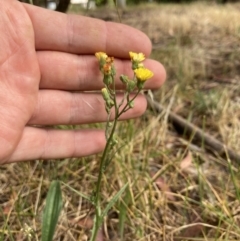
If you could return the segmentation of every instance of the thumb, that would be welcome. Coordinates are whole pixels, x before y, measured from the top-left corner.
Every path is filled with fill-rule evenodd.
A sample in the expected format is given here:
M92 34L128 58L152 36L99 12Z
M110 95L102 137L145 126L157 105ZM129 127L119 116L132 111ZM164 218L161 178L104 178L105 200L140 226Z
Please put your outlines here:
M25 10L20 2L13 0L4 1L0 0L0 30L1 34L0 41L1 50L0 61L0 138L0 160L1 162L7 159L11 154L18 143L24 128L32 113L37 99L38 88L38 84L40 77L34 44L34 34L30 19Z

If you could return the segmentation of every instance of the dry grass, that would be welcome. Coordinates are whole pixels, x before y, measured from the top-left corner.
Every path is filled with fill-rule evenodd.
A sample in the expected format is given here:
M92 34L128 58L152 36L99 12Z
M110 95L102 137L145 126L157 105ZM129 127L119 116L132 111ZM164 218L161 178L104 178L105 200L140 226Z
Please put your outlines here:
M203 143L192 143L190 138L183 135L178 135L172 125L167 121L168 113L157 115L147 110L145 117L137 120L121 123L119 129L120 145L124 146L117 154L112 164L108 168L104 180L102 193L104 206L124 183L129 182L130 186L128 190L110 212L104 223L103 232L106 240L123 240L155 241L165 240L240 240L240 184L239 165L231 160L221 157L216 153L207 152ZM161 90L154 93L155 97L165 108L186 118L238 152L240 143L240 101L239 96L240 48L239 44L240 30L240 4L221 6L198 3L190 5L153 5L136 7L125 10L122 14L123 22L136 27L147 33L152 40L154 49L152 57L164 63L168 73L168 80ZM86 194L91 195L98 171L99 155L87 158L45 162L39 161L29 163L13 164L0 167L1 197L0 240L28 240L22 229L27 225L33 229L33 240L38 240L40 236L40 224L44 201L50 180L58 178L72 187ZM64 207L58 227L55 240L87 240L92 221L92 206L74 192L63 186ZM89 14L109 19L109 13L101 9ZM117 16L110 11L110 18L117 21Z

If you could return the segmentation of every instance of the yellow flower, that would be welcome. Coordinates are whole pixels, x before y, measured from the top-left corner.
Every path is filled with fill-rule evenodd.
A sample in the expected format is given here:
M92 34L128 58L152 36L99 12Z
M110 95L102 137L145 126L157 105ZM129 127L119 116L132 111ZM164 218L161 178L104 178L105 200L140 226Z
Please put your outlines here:
M145 58L144 54L142 53L129 52L130 57L132 61L139 62L143 61Z
M106 60L108 58L107 54L103 52L96 52L95 55L100 62L101 59Z
M148 69L144 68L139 68L135 70L134 71L134 72L138 81L144 82L152 77L153 77L154 73L153 75L153 72Z

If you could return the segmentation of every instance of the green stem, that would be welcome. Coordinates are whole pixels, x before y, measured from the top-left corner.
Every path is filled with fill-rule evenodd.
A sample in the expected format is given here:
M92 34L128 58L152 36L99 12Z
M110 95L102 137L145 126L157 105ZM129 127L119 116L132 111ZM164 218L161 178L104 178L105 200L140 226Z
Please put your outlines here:
M111 132L106 144L102 157L100 163L100 169L97 182L96 194L95 198L96 202L97 205L100 200L100 187L102 176L104 171L104 167L106 160L106 159L111 142L114 132L115 131L118 118L115 118Z
M103 217L102 218L101 204L100 206L101 200L101 194L100 196L101 188L101 183L105 167L106 167L107 159L109 155L109 149L111 148L111 144L113 137L117 124L117 122L120 116L130 108L128 102L120 112L119 113L119 109L123 102L120 102L120 103L119 107L117 104L115 88L115 82L113 81L112 91L114 99L115 116L114 118L113 125L111 129L109 137L107 134L108 130L107 129L105 134L107 138L107 142L102 155L100 163L100 168L97 182L95 194L94 201L96 212L95 220L90 241L95 241L97 234L98 231L102 223ZM131 101L133 101L137 96L140 93L141 89L138 89L137 93L135 95L132 99ZM107 128L109 128L109 117L108 119ZM111 77L114 79L114 76ZM123 97L126 98L126 96Z
M100 198L101 182L104 170L104 167L106 163L106 159L112 138L116 128L118 118L115 118L112 130L108 140L107 141L102 157L100 163L100 169L98 177L96 190L95 197L95 201L96 215L96 219L95 224L94 222L95 228L93 229L93 233L91 237L90 241L95 241L97 233L99 229L102 222L102 219L100 205Z
M105 147L101 159L100 164L100 168L97 183L95 194L94 203L95 203L96 215L95 217L96 219L94 223L93 233L92 233L90 241L95 241L97 234L98 231L102 222L103 217L102 216L100 203L101 199L100 195L101 187L101 183L104 171L106 164L106 160L108 156L109 152L109 150L113 136L114 133L116 128L119 115L118 111L119 111L117 104L116 96L115 91L115 83L113 84L114 104L115 112L115 116L112 128Z
M110 124L110 120L111 112L109 112L107 119L106 127L105 134L105 139L107 140L108 139L108 135Z
M97 236L98 231L102 221L101 212L101 210L96 208L96 216L95 214L96 221L95 219L94 224L92 232L93 232L91 236L90 241L95 241Z
M125 112L129 109L131 108L129 106L128 103L124 106L124 107L118 114L118 118ZM142 89L138 89L137 93L135 95L131 100L132 101L137 97L141 90ZM127 108L128 106L130 108L128 108Z

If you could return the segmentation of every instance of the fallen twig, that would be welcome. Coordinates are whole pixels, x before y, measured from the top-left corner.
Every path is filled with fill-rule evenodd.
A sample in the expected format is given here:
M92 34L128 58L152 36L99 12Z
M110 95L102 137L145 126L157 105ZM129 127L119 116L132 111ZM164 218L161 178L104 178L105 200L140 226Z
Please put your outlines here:
M170 111L168 116L168 120L173 123L174 126L176 126L182 130L186 134L192 136L194 141L195 140L203 142L206 149L213 151L213 150L217 152L220 156L227 156L231 160L238 161L236 162L240 163L240 155L232 150L228 148L222 143L201 129L180 116ZM148 104L150 108L158 113L161 113L167 111L160 104L153 100L148 96L147 95Z

